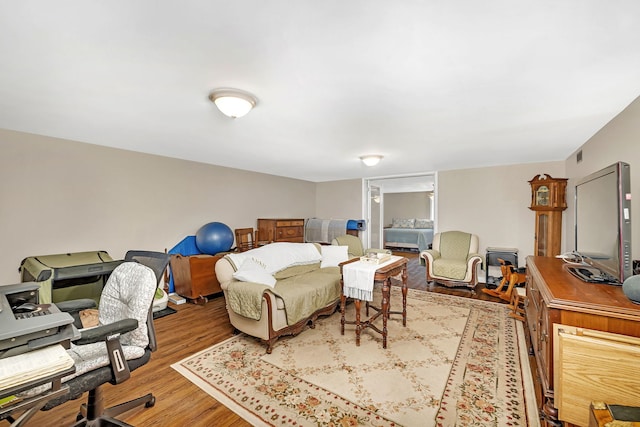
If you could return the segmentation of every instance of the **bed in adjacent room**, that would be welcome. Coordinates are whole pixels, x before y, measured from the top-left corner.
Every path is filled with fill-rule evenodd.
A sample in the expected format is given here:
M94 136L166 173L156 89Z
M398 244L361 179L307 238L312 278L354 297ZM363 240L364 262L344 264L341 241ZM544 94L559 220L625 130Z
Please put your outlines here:
M433 240L433 221L426 219L406 219L394 218L392 221L392 227L384 229L384 247L390 249L411 249L420 251L428 249L431 247Z

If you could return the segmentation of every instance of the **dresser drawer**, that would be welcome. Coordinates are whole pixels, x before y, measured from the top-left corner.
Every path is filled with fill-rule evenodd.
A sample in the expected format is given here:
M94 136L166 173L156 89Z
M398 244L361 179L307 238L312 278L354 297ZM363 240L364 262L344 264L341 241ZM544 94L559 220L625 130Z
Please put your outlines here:
M303 227L304 225L304 220L280 220L276 221L276 227Z
M298 237L301 238L303 237L303 227L299 226L289 226L285 227L277 227L277 234L278 240L296 238Z

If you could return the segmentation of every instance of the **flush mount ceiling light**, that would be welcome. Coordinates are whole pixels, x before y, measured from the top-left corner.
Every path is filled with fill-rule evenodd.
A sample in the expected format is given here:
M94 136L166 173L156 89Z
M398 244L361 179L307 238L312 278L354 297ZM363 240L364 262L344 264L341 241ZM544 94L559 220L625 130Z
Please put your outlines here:
M237 89L225 88L213 90L209 95L209 99L216 104L217 108L224 114L229 117L234 118L242 117L251 111L252 108L256 106L257 101L255 97L247 92L245 92Z
M367 166L373 166L378 164L383 157L382 155L363 155L365 156L360 156L360 160Z

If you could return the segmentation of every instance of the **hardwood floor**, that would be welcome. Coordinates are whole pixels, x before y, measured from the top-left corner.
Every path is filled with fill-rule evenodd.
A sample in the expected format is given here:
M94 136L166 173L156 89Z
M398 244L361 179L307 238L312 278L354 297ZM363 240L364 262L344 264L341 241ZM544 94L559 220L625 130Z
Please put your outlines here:
M104 385L105 406L110 406L152 392L157 399L154 408L137 408L119 416L121 420L139 427L184 425L193 426L250 426L245 421L172 369L170 365L226 339L233 335L233 328L229 322L223 296L212 298L206 305L184 304L172 307L176 309L177 313L155 320L158 343L158 350L153 354L150 362L132 373L131 378L118 386ZM426 284L424 267L420 266L416 253L397 253L410 258L408 281L411 288L499 302L499 300L479 291L485 285L479 284L475 293L463 288L448 288ZM81 399L68 402L48 411L42 411L35 415L29 425L56 426L67 426L73 424L80 405L86 400L86 395Z

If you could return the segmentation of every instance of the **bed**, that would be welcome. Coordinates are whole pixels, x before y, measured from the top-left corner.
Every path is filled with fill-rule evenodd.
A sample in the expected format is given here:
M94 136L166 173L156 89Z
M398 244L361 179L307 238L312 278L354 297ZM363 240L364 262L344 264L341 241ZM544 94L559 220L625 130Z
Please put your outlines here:
M431 248L433 240L433 221L429 220L415 219L398 219L394 218L392 222L392 227L384 229L384 248L393 249L414 249L421 251Z

